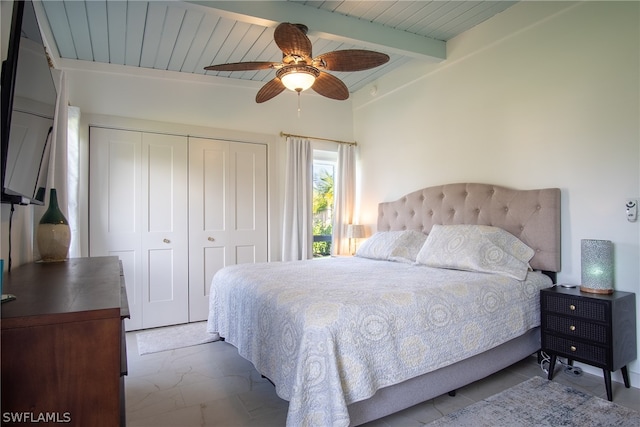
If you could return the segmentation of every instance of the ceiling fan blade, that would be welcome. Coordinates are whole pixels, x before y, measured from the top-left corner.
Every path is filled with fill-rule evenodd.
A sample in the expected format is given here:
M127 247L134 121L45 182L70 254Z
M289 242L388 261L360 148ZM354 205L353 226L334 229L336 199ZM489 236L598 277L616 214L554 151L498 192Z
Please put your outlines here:
M349 98L349 92L345 84L338 78L328 73L320 71L319 75L311 88L320 95L333 99L340 100L345 100Z
M256 103L262 103L271 99L279 94L285 90L285 87L282 83L280 79L276 77L270 81L265 84L259 91L256 95Z
M275 62L240 62L238 63L231 63L215 65L208 66L203 69L211 71L243 71L260 70L271 69L281 65L281 63Z
M306 27L301 24L281 23L276 28L274 34L274 40L278 46L283 52L285 56L298 56L311 59L312 45L310 40L306 35Z
M389 61L389 56L385 54L368 50L354 49L349 50L342 50L325 53L320 55L313 60L314 66L333 71L359 71L374 68L383 64Z

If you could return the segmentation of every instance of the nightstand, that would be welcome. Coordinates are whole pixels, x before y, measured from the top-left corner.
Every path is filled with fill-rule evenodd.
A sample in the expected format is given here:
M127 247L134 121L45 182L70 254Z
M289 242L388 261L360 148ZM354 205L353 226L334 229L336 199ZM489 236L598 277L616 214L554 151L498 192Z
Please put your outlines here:
M567 358L570 364L577 361L603 369L605 383L608 401L612 401L611 372L621 369L625 387L630 388L629 376L626 365L637 358L635 299L635 293L616 291L609 295L583 293L577 288L564 288L557 286L541 290L541 349L551 356L548 379L552 380L557 356Z

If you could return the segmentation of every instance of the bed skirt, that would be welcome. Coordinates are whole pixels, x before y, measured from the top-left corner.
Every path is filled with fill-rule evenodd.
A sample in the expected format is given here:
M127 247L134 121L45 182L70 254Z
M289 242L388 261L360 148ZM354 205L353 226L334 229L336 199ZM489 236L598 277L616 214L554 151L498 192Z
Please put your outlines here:
M399 384L378 390L374 396L366 400L353 403L348 406L351 426L356 426L394 413L441 395L458 389L508 367L540 350L540 328L536 327L523 335L494 348L469 358L418 377L413 378Z

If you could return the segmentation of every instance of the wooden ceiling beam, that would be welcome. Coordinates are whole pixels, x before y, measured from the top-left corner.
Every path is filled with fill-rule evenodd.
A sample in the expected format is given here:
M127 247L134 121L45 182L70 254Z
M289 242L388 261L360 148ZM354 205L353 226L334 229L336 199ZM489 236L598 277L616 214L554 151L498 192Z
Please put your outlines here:
M446 42L387 27L382 25L292 2L278 1L189 1L189 3L201 6L223 16L257 25L274 26L282 22L301 23L309 27L309 34L333 40L362 46L370 49L438 62L446 59Z

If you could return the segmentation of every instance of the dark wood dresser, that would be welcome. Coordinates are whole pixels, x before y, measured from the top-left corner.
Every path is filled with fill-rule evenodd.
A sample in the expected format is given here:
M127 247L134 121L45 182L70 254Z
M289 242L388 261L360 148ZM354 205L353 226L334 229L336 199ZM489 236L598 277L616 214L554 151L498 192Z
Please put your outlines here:
M553 377L555 364L557 356L568 358L569 365L575 360L603 369L605 383L608 400L612 401L611 372L621 369L625 386L630 387L629 377L626 365L637 358L635 293L615 291L611 294L595 294L582 292L577 288L565 288L557 286L541 291L541 342L542 350L551 356L548 377L550 381Z
M96 257L92 258L72 258L65 262L24 264L6 274L2 292L16 295L17 300L1 304L1 385L2 425L43 424L59 423L77 426L125 426L124 395L124 376L126 372L126 350L124 320L129 314L124 277L118 257Z

